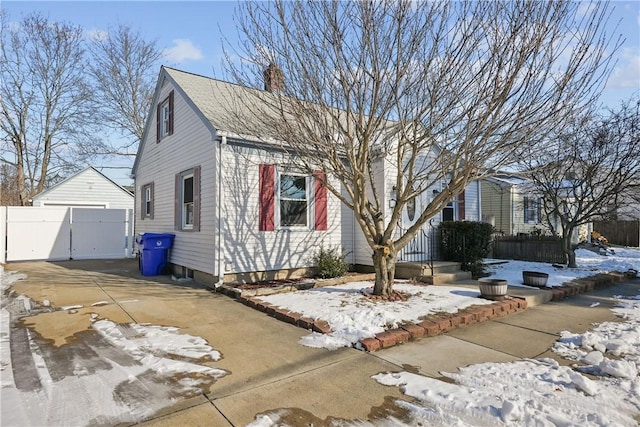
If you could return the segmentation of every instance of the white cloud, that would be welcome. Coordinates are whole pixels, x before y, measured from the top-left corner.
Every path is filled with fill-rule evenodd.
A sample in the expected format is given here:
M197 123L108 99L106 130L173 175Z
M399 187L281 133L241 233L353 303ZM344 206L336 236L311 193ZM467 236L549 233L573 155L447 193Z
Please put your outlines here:
M588 2L580 2L579 6L577 10L577 16L580 17L585 17L592 13L594 10L596 6L595 4Z
M163 50L162 54L165 59L169 61L180 63L191 60L197 61L202 59L203 55L199 48L195 46L191 40L187 39L173 39L174 46Z
M610 78L607 85L607 89L618 88L625 88L640 89L640 55L636 48L623 48L621 54Z
M108 32L103 30L93 29L86 32L86 35L89 40L102 41L107 39L108 37Z

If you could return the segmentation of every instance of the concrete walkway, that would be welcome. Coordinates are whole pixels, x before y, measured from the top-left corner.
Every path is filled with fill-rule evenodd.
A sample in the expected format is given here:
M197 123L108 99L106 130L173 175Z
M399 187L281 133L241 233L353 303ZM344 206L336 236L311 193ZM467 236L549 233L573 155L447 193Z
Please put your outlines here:
M365 420L384 415L392 399L404 399L398 388L379 385L370 377L380 372L410 370L438 378L441 372L476 363L512 361L522 358L549 357L561 360L549 350L561 331L584 332L594 323L617 320L610 310L613 304L612 295L640 295L640 281L623 282L584 295L532 307L523 312L451 331L444 335L423 339L373 353L344 348L336 351L303 347L297 342L307 331L277 320L205 288L176 283L165 277L145 278L138 274L136 260L119 261L75 261L56 263L12 263L6 269L27 273L28 279L13 286L17 293L26 295L38 302L49 300L54 307L84 305L74 315L60 310L27 317L16 328L28 328L55 346L63 346L83 335L79 333L91 327L88 317L92 311L117 323L144 322L180 327L182 332L202 337L224 356L210 365L230 372L201 394L165 409L143 424L147 426L200 425L241 426L253 421L257 414L292 407L298 425L328 419ZM106 305L90 307L98 301L106 301Z

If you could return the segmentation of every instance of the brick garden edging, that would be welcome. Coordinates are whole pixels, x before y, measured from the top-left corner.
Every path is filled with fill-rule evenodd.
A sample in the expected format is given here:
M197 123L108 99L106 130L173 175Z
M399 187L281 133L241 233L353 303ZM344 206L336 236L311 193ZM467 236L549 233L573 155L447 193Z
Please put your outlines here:
M560 286L546 289L544 288L541 289L549 290L553 294L552 301L557 301L568 297L585 293L601 287L608 286L626 279L625 275L621 273L612 272L610 273L603 273L583 278L575 279L569 282L565 282Z
M429 337L439 335L456 328L470 325L525 310L527 306L527 300L507 297L507 299L486 305L474 305L461 310L453 314L440 314L425 316L418 324L408 323L397 328L378 333L374 338L367 338L360 340L356 348L361 348L369 352L425 337ZM324 334L330 334L332 330L326 321L318 319L314 320L292 311L275 306L256 297L235 294L236 299L243 304L272 316L279 320L295 325L302 328Z
M526 299L515 297L508 297L504 300L485 305L474 305L461 310L453 314L444 313L425 316L420 322L404 324L397 328L378 333L375 337L362 339L354 347L370 352L390 347L425 337L430 337L440 335L457 328L483 322L525 310L527 306ZM292 311L275 306L258 298L250 293L231 287L223 286L217 290L233 298L246 305L263 312L280 320L302 328L324 334L330 334L332 330L326 321L319 319L314 320ZM565 283L562 286L546 289L553 294L552 302L572 296L588 292L601 287L608 286L625 279L625 275L620 273L606 273L573 280ZM285 291L279 288L276 293Z
M470 306L453 314L439 314L426 316L418 324L410 323L404 324L398 328L379 333L374 337L362 339L359 343L363 349L370 352L394 346L409 341L417 340L423 337L430 337L443 334L451 330L490 320L525 310L527 306L526 300L517 298L510 298L487 305Z

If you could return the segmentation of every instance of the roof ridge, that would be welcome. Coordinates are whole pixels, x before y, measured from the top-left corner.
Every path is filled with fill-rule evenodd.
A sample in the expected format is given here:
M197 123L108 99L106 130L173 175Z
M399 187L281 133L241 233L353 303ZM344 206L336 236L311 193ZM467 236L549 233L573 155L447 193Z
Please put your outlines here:
M268 92L268 91L254 87L248 86L243 85L238 83L220 79L188 71L182 70L175 68L163 65L164 69L173 71L209 80L245 89L256 90L262 92Z

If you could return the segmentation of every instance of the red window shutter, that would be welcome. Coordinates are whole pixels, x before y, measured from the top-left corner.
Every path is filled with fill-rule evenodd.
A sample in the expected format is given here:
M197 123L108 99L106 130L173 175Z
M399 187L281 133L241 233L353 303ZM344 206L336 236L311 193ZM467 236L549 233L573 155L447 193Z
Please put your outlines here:
M200 231L200 226L201 194L201 177L201 166L196 166L193 171L193 198L194 196L193 204L194 213L193 224L193 231Z
M274 219L275 215L275 165L263 164L259 164L259 231L273 231L275 228L275 223Z
M458 219L461 220L465 220L466 215L465 208L465 190L463 190L458 196Z
M182 181L181 175L179 172L175 177L175 182L174 205L174 230L181 230L181 195L182 187L181 189Z
M315 207L315 230L327 230L327 189L324 183L326 179L326 176L324 172L320 170L316 170L314 173Z
M159 103L157 106L156 131L156 142L159 143L161 139L161 106Z
M174 131L174 91L171 91L169 95L169 113L168 134L172 135Z

